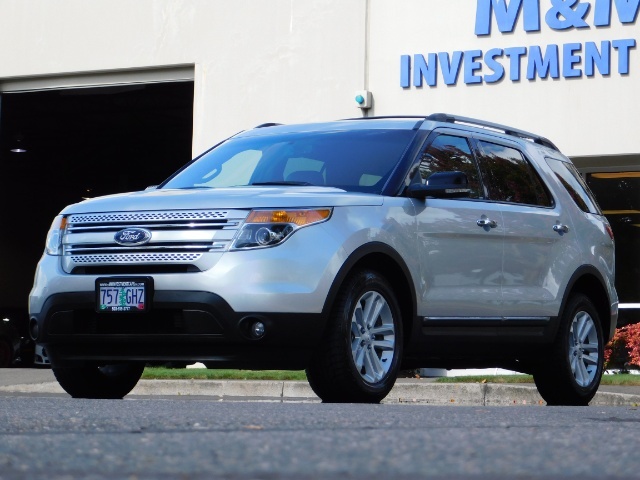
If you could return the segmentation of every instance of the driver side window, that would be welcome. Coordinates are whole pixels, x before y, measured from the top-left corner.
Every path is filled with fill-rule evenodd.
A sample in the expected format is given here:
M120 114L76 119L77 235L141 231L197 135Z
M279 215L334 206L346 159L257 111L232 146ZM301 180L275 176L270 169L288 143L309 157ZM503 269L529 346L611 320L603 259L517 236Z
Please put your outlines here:
M477 165L468 142L466 138L450 135L443 134L435 138L422 154L419 170L424 183L432 174L438 172L459 171L466 174L470 191L469 198L479 199L484 197L481 186Z

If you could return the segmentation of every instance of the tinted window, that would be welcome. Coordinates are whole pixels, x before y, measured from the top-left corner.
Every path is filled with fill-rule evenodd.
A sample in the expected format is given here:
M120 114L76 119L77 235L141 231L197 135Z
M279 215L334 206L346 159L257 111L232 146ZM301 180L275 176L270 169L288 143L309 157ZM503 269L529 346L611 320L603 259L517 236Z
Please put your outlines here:
M550 158L547 158L547 163L551 168L574 201L582 211L592 213L600 213L598 206L581 176L573 164Z
M212 150L167 181L161 188L214 188L271 184L314 185L331 186L353 191L380 193L386 181L414 136L416 132L401 130L377 130L326 132L308 132L233 138Z
M479 164L489 199L503 202L544 206L551 206L552 202L540 178L521 152L510 147L482 141L478 143L482 150Z
M589 173L586 180L610 224L615 237L615 273L615 283L620 303L640 303L640 290L639 286L640 272L640 172L628 172L607 172ZM632 322L640 322L640 311L635 309L621 309L618 324L622 325Z
M470 198L482 198L480 181L476 163L467 140L462 137L447 135L439 135L422 154L420 166L420 173L423 181L426 181L430 175L436 172L457 171L465 173L467 177L470 190Z

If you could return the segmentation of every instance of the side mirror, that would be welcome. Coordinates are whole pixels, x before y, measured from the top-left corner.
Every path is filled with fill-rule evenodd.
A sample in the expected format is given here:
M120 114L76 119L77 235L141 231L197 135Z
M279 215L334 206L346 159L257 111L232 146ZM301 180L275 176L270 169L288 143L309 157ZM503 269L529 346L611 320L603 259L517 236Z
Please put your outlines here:
M407 195L412 198L416 198L423 199L429 196L437 198L462 198L469 197L470 191L468 187L468 180L465 173L457 171L450 172L441 172L433 173L427 180L426 184L418 183L410 185L407 189Z
M158 185L150 185L152 186L147 186L144 190L144 191L148 191L157 189Z

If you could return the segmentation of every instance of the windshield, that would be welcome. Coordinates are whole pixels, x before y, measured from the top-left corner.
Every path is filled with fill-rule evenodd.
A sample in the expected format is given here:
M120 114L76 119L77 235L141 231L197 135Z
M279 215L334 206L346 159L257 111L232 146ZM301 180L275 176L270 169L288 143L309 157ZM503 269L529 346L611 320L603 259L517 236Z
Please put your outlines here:
M302 185L331 186L350 191L380 193L386 181L415 133L407 130L368 130L364 131L308 132L238 138L231 139L207 153L168 180L162 187L175 189L196 188L215 188L258 185Z

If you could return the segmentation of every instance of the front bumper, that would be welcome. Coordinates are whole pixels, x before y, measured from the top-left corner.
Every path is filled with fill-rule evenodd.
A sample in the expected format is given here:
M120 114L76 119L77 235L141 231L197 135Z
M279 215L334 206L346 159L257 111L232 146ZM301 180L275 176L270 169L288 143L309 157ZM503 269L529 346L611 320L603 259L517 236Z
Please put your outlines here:
M53 367L57 367L86 362L112 363L138 361L148 362L197 361L222 368L269 369L304 369L314 349L322 338L326 321L323 314L258 312L235 312L221 297L209 292L187 291L155 291L150 310L145 313L99 313L95 311L94 292L61 293L50 296L39 313L31 315L31 319L38 324L38 343L46 348ZM265 325L265 335L258 339L251 337L250 327L257 320Z

